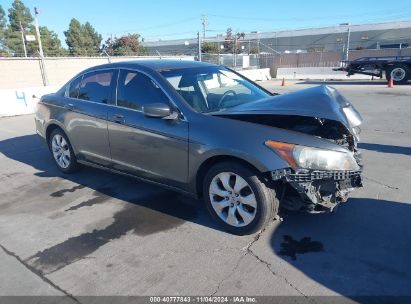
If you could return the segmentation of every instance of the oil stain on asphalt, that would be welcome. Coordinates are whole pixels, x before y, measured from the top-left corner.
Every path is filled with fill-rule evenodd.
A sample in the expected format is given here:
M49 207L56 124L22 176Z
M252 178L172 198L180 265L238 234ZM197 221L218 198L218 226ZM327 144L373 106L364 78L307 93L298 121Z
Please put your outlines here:
M130 232L140 236L145 236L159 232L169 230L179 226L187 221L197 217L197 209L195 205L187 204L184 200L180 201L178 194L164 193L161 195L154 195L142 201L140 200L127 199L129 203L121 210L113 215L113 223L102 229L96 229L91 232L87 232L77 236L72 237L63 242L37 253L26 260L26 262L44 274L48 274L64 267L74 262L85 258L102 246L113 240L118 239ZM96 198L86 201L68 209L72 211L85 206L89 206L93 203L100 203L110 197L105 194L100 192L95 192L99 194ZM110 189L104 189L104 192L110 192ZM111 192L114 197L119 196Z
M84 207L90 207L94 205L101 204L110 199L109 193L111 192L111 188L102 188L95 191L94 192L94 197L90 199L84 201L78 204L79 205L72 206L65 210L66 212L69 211L74 211Z
M83 185L82 185L73 186L73 187L69 189L64 189L54 192L49 195L52 197L62 197L65 193L74 192L77 190L82 189L86 186Z
M292 261L297 259L297 254L303 254L311 252L319 252L324 251L324 247L322 243L318 241L312 241L310 237L304 237L299 241L294 239L288 235L284 235L283 238L284 242L281 245L281 249L279 253L280 255L285 256L291 257Z

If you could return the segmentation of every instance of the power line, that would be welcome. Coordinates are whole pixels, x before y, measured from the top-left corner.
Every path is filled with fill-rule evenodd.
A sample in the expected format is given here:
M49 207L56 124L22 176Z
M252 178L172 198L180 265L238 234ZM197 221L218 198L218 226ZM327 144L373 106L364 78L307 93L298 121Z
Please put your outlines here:
M142 31L156 29L168 27L185 23L191 21L195 20L199 17L192 17L190 18L185 18L185 19L167 23L157 25L153 26L137 28L130 29L124 30L118 30L118 32L124 32L122 33L129 32Z
M394 10L381 10L373 12L368 11L366 12L354 14L346 15L326 15L298 18L298 20L308 21L312 20L325 19L346 18L359 17L363 17L366 15L370 16L371 15L380 15L385 16L390 15L394 15L396 16L405 14L410 14L411 10L411 7L407 6L409 7L397 8ZM226 15L212 14L207 15L216 18L233 19L244 20L267 21L272 22L285 21L290 21L290 18L263 18L259 17L239 16Z
M208 20L206 15L202 15L202 23L203 39L207 38L206 37L206 32L208 25Z

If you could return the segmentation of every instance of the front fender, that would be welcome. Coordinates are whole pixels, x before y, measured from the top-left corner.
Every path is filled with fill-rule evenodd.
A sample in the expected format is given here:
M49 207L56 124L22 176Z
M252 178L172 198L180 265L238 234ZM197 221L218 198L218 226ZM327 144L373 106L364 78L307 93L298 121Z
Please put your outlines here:
M245 162L256 168L259 172L263 173L275 170L289 167L286 161L263 144L258 148L256 153L249 153L233 148L225 148L221 147L217 148L213 148L210 146L199 143L190 143L189 151L190 149L189 162L190 164L188 178L189 191L193 193L197 193L197 177L203 165L207 164L209 160L216 158L226 159L227 158L237 159Z

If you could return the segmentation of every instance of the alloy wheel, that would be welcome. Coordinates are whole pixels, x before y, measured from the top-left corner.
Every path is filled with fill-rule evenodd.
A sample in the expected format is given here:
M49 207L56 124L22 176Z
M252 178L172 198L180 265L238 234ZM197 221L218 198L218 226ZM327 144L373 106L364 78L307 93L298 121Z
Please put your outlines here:
M53 137L51 145L53 156L55 160L60 167L64 169L68 168L71 160L70 151L68 144L64 137L59 134L55 134Z
M235 227L242 227L251 223L256 216L257 206L257 202L255 194L246 180L237 174L230 172L221 172L213 178L209 188L209 194L211 205L218 216L226 223Z

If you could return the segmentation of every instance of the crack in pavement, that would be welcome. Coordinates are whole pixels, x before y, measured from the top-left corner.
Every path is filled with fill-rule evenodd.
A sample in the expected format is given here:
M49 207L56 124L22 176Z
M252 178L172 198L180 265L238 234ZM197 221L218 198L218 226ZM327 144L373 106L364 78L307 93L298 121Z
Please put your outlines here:
M399 188L394 186L388 185L373 179L366 176L364 176L364 179L375 183L381 186L394 190L399 190Z
M368 129L364 128L363 130L362 128L362 131L377 132L386 133L403 134L410 134L410 132L404 131L389 130L373 129Z
M241 255L236 264L233 268L231 272L219 282L215 290L211 295L212 296L214 296L219 290L221 286L224 282L226 280L233 274L234 274L239 265L242 260L247 254L248 253Z
M17 261L21 263L24 267L37 276L44 282L48 284L54 288L55 289L61 292L68 297L74 301L78 303L80 303L80 301L74 297L74 296L63 289L54 283L49 279L46 277L39 271L33 267L32 267L26 263L15 253L7 249L2 245L0 243L0 248L8 255L15 258Z
M215 290L211 295L212 296L214 296L219 290L221 286L224 282L226 280L235 272L239 265L242 259L249 253L248 251L250 246L251 246L257 241L258 241L261 235L266 229L266 227L265 227L257 233L254 237L252 241L246 246L241 249L244 251L246 251L245 254L241 255L236 264L228 275L221 280L218 284Z
M277 273L273 270L271 268L271 264L260 257L253 251L252 251L251 247L259 240L261 236L267 229L270 225L267 225L266 227L257 234L252 242L251 242L245 247L242 249L247 251L246 255L249 254L256 259L256 260L265 265L269 272L274 276L278 277L288 284L288 285L299 293L307 299L315 303L317 302L313 299L312 299L306 295L294 285L285 277Z
M285 277L275 272L270 268L271 264L265 261L252 251L251 247L259 240L261 236L267 229L271 225L269 224L261 230L256 234L251 242L241 249L246 253L243 255L241 255L236 264L227 276L220 281L217 286L215 290L210 296L214 296L219 290L224 282L236 271L240 264L243 258L249 255L255 258L256 260L265 265L268 270L272 275L277 277L281 279L300 294L310 301L316 303L316 301L305 294L295 286Z
M310 298L306 295L300 290L295 286L285 277L276 273L270 268L271 264L264 260L252 251L251 247L257 242L268 227L269 226L268 224L265 228L258 233L252 242L251 242L244 248L247 252L247 254L249 254L256 259L261 263L264 264L272 275L278 277L286 282L288 285L299 293L306 298L308 299Z

